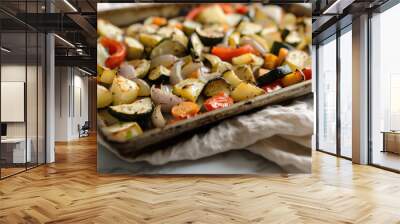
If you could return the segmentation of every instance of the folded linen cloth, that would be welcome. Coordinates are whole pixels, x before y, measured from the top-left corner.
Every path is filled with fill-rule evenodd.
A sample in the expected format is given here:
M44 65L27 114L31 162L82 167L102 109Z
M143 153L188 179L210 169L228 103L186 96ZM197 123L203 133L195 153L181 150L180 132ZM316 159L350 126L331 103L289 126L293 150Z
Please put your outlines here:
M145 161L153 165L163 165L170 162L186 160L196 160L202 158L208 157L231 150L244 149L261 156L279 165L285 170L289 172L311 172L311 138L313 131L313 103L312 96L285 106L279 105L268 106L265 108L254 113L234 117L218 124L207 132L194 135L192 138L183 141L150 154L145 154L135 158L121 158L127 161L132 162Z

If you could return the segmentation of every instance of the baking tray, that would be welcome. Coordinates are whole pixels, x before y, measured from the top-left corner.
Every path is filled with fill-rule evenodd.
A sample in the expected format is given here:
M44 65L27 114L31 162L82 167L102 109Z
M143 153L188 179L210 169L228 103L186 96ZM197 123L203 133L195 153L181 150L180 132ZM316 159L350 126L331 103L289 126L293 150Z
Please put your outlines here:
M230 117L245 113L249 113L266 106L270 105L283 103L307 95L312 95L312 82L309 80L285 88L244 101L239 102L229 107L205 113L192 118L168 125L162 128L157 128L145 131L144 133L124 143L120 143L107 141L99 126L99 141L107 148L111 148L113 152L117 152L119 156L132 158L143 153L153 152L153 151L164 148L168 145L176 143L197 133L207 130L217 123ZM179 15L187 11L189 7L192 7L197 4L177 4L159 3L155 4L143 3L136 3L134 4L120 4L118 9L102 11L98 12L98 18L105 19L121 27L126 27L133 23L141 21L150 16L158 16L171 17ZM285 9L299 16L310 16L311 10L307 8L308 4L292 4L288 5L283 5Z

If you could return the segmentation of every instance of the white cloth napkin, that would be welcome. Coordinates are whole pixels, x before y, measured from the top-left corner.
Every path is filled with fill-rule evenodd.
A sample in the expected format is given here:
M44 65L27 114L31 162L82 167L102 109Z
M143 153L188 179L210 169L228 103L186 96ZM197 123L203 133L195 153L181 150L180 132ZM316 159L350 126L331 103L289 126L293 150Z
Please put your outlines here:
M178 143L163 150L157 151L151 154L142 155L134 159L127 159L132 162L139 161L146 161L151 164L156 165L162 165L173 161L190 160L195 160L231 150L244 149L261 156L277 164L287 171L302 172L311 172L311 138L313 131L313 106L312 97L302 101L297 101L290 105L284 106L277 105L267 107L255 113L234 117L219 124L205 133L195 135L191 138Z

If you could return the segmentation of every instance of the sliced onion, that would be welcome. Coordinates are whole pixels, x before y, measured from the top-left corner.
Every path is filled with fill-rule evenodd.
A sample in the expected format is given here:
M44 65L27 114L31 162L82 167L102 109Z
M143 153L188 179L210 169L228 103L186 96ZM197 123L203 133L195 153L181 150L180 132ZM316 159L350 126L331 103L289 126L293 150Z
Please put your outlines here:
M136 78L135 73L135 69L133 65L126 63L128 62L124 62L120 65L119 70L119 75L120 75L128 79L132 80Z
M183 80L182 73L182 69L183 61L181 60L177 62L176 62L173 66L171 70L170 77L170 82L173 86L174 85L178 83Z
M167 93L158 88L157 88L154 86L152 86L151 89L151 98L156 105L160 105L163 112L171 112L172 107L179 103L183 102L183 99L182 99L175 95L171 93Z
M166 125L166 121L163 116L161 110L161 105L157 105L154 110L151 117L153 125L158 128L161 128L165 126Z
M217 72L212 72L214 73L202 73L201 79L206 82L210 81L211 80L215 79L221 76L221 73Z
M168 68L174 64L177 60L177 57L173 55L169 54L165 55L161 55L154 58L151 61L150 69L152 69L160 65L164 66L164 67Z
M138 96L149 96L150 94L150 87L147 83L147 82L143 80L138 78L134 78L133 81L137 83L139 87L139 91Z
M250 45L257 51L262 55L265 55L267 52L265 48L255 40L251 38L247 37L242 37L240 41L240 45L244 45L248 44Z
M183 66L182 72L182 74L181 72L183 78L186 78L191 74L197 70L201 68L201 63L189 63L189 64L184 67Z

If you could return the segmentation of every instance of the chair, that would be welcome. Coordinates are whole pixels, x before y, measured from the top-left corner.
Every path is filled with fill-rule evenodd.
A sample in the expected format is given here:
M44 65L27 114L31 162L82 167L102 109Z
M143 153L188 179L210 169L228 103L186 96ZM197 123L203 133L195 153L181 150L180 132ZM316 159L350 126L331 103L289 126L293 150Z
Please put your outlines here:
M85 122L81 127L78 123L78 128L79 138L84 137L90 136L89 135L90 126L89 121L85 121Z

